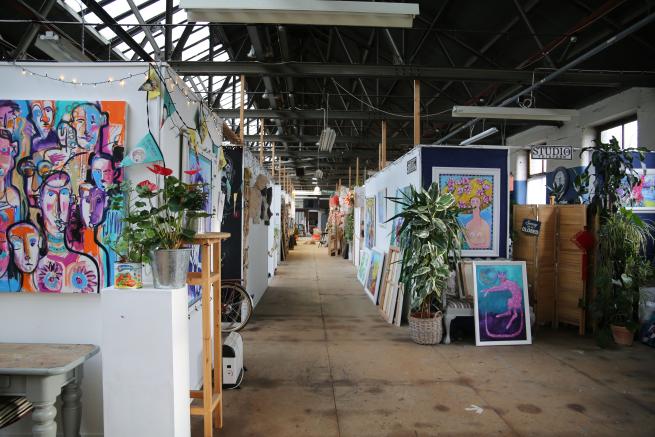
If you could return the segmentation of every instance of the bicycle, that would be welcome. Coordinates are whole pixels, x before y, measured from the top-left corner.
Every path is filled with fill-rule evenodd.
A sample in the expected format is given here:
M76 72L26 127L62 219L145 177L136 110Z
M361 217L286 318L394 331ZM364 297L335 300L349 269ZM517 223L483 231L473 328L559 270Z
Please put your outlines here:
M253 310L253 303L252 298L241 284L242 280L224 280L221 286L221 332L237 332L244 328L251 318Z

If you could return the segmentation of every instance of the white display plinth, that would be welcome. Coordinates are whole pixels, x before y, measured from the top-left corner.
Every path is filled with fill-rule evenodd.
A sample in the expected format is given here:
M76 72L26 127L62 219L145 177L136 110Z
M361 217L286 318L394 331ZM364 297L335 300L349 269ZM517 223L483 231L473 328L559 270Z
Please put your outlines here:
M103 365L104 437L152 436L163 437L190 437L188 313L187 308L187 288L165 290L145 287L138 290L121 290L110 288L102 289L102 310L103 338L101 346Z

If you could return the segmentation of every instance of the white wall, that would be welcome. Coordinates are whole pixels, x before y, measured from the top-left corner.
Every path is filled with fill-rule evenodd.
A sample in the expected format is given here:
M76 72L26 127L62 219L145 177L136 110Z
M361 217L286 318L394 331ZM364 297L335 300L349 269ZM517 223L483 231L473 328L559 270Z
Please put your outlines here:
M115 100L128 102L125 143L127 149L138 142L147 132L146 93L137 90L144 81L148 67L147 63L20 63L18 67L5 63L0 63L0 83L4 84L0 99ZM54 295L17 293L0 293L0 342L63 342L100 344L101 336L100 295ZM83 389L83 401L85 405L82 421L82 435L103 435L102 413L101 353L85 365L85 379ZM171 127L174 120L168 119L160 132L161 103L159 99L149 101L150 123L151 129L162 150L167 165L177 171L180 162L178 130ZM193 359L199 360L201 337L200 313L191 307L190 312L191 383L196 389L199 385L199 364ZM137 73L122 86L116 80L111 84L101 84L95 87L69 84L20 73L23 65L33 71L55 77L75 78L81 82L106 81L109 77L118 78ZM192 125L196 104L187 104L187 100L179 89L175 88L170 94L186 124ZM147 178L154 181L156 177L142 165L126 168L125 177L138 182ZM30 420L24 420L0 432L0 436L30 435ZM222 141L222 121L217 119L208 123L211 137L219 145ZM173 116L176 125L182 125L179 117ZM220 185L220 178L216 170L217 180Z
M568 168L580 166L584 158L578 158L580 147L592 146L596 135L595 127L626 117L636 114L638 121L638 145L655 150L655 88L633 88L604 99L579 110L579 116L569 122L565 122L562 127L546 126L537 126L507 138L506 143L508 147L526 148L531 145L545 142L552 145L570 145L577 149L574 153L574 159L570 161L552 160L547 160L547 171L551 171L560 166ZM514 168L516 157L515 152L512 156L511 168Z
M279 261L281 226L281 186L277 184L273 186L273 190L271 210L273 214L268 234L268 261L269 285L275 274ZM277 240L275 237L275 229L278 229Z
M379 223L377 219L377 193L386 188L386 196L395 197L397 189L410 185L417 187L421 187L421 174L419 148L415 148L410 151L389 165L384 169L365 181L365 186L366 198L372 197L376 197L376 243L374 248L382 252L387 252L389 247L392 223ZM407 172L407 161L417 157L417 167L415 171L408 175ZM393 216L395 204L391 201L386 201L387 219Z

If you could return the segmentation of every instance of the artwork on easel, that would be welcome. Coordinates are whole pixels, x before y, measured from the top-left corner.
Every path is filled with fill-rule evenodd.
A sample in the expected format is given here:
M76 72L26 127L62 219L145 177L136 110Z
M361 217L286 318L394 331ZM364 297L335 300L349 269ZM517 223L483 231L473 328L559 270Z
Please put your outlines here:
M491 168L464 168L432 167L432 180L438 183L442 192L453 194L460 208L468 210L458 215L458 220L464 230L464 239L461 253L463 257L499 256L500 215L500 170Z
M368 297L377 305L384 260L384 254L376 250L372 250L370 253L370 260L365 287Z
M364 229L365 235L365 244L366 248L371 249L375 246L375 216L376 212L375 209L376 201L375 197L369 197L371 198L366 198L365 211Z
M531 332L527 284L526 265L524 261L475 261L473 265L474 287L474 306L476 345L480 346L493 345L510 345L531 344Z

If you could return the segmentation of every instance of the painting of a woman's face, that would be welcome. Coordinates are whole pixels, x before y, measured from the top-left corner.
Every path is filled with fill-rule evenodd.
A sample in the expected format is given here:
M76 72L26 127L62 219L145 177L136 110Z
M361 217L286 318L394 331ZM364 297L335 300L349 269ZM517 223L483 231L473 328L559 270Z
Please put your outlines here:
M86 104L77 107L73 110L70 124L75 132L77 146L86 150L92 150L97 145L104 118L100 112L95 106Z
M71 199L71 194L70 180L69 176L64 173L53 173L45 180L41 189L39 202L46 229L51 234L55 234L62 233L68 223L69 219Z
M471 199L471 205L473 208L474 209L479 209L481 203L479 198L475 197L474 197L472 198Z
M2 131L0 134L0 177L4 177L10 172L14 165L14 159L13 155L14 151L8 131Z
M13 259L18 269L25 273L31 273L36 269L39 259L39 252L42 239L36 227L29 223L21 223L12 227L8 232L8 239L12 249Z
M43 138L47 137L52 130L54 125L55 111L54 101L38 100L32 102L31 106L32 116L32 120L37 128L40 136Z

